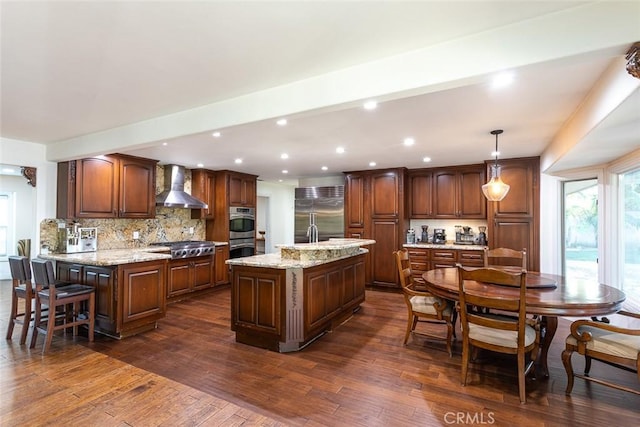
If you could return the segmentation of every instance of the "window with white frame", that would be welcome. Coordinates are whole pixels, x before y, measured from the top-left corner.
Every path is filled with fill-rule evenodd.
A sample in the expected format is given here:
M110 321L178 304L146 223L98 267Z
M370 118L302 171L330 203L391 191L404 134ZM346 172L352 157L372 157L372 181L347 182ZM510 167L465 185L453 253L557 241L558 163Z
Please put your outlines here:
M640 298L640 168L618 175L618 197L620 217L619 235L620 237L620 252L619 256L620 274L623 289L627 295L632 295L637 298Z
M13 230L15 230L14 221L14 208L15 198L11 192L2 192L0 195L0 259L6 259L7 256L10 255L9 250L14 246L15 238Z

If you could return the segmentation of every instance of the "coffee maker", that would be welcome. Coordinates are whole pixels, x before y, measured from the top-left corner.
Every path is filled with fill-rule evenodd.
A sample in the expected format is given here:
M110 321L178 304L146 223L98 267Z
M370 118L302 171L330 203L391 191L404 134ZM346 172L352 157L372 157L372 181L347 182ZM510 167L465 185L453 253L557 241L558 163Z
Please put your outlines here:
M433 243L436 244L442 244L446 243L446 237L445 230L443 229L438 228L434 229L433 239Z
M485 226L480 226L479 229L479 233L477 238L476 241L478 245L486 246L488 244L487 241L486 231L487 227Z

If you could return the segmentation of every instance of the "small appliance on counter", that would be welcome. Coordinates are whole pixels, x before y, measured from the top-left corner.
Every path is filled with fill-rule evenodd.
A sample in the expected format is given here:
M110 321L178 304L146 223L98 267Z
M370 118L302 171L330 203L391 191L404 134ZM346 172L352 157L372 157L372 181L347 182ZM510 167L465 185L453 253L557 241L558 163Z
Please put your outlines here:
M441 229L438 228L434 229L433 239L433 243L436 244L445 244L446 242L446 234L444 229Z
M471 230L471 227L465 226L456 226L456 239L454 243L464 245L471 245L475 244L475 239L474 234Z
M421 237L421 242L424 243L428 243L428 227L427 225L423 225L421 226L422 230Z
M95 252L97 249L97 227L80 227L78 223L73 223L70 227L63 223L59 225L58 232L58 252L63 253Z
M478 227L479 231L478 236L476 240L476 244L480 245L485 246L488 244L487 240L486 231L487 227L485 226L480 226Z
M413 244L416 242L415 239L415 233L414 229L409 229L407 232L406 239L406 243L409 244Z

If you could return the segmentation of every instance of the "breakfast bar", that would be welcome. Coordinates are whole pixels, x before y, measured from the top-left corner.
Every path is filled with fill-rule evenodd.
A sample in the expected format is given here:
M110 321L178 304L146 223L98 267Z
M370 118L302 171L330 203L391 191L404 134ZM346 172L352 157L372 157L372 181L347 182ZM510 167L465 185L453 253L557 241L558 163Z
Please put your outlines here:
M232 269L232 285L231 304L232 328L235 332L237 342L280 352L298 351L341 323L359 308L365 297L365 255L368 251L361 246L374 244L375 240L361 239L331 239L325 242L290 245L279 245L280 253L275 253L227 260Z

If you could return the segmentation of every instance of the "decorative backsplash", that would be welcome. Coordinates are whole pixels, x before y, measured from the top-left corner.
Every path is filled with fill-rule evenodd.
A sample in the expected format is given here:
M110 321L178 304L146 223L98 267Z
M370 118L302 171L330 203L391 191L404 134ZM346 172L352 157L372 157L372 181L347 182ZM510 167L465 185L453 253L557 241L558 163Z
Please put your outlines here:
M191 219L191 209L168 208L157 206L155 219L85 219L78 221L81 227L97 227L97 250L134 248L147 246L152 243L169 241L192 240L205 240L206 225L204 220ZM64 219L44 219L40 225L40 239L42 248L47 247L50 252L58 252L58 223L67 223ZM139 239L133 239L133 232L139 232ZM189 232L193 227L193 235Z

